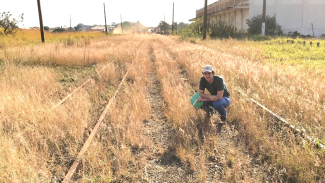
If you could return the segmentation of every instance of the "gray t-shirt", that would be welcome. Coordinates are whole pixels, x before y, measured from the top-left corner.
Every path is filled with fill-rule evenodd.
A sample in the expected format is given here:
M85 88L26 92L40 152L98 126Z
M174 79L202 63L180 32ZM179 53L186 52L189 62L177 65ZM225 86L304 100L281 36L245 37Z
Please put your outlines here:
M226 84L221 76L219 76L215 75L214 78L213 83L210 84L204 77L201 78L200 83L199 89L201 90L205 90L206 88L210 93L212 95L217 95L217 92L220 91L224 90L223 98L224 97L229 97L230 95L230 94L227 88Z

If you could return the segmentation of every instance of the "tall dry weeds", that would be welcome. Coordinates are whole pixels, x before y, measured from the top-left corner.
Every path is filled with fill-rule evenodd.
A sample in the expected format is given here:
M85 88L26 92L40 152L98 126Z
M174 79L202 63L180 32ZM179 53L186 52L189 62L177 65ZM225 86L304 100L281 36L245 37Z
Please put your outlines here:
M137 47L142 44L140 39L130 40L126 38L118 40L108 40L84 42L70 46L59 44L48 44L43 46L21 47L14 47L7 50L5 60L0 77L0 86L1 90L0 103L0 138L1 148L0 152L1 172L0 181L5 182L9 181L40 182L61 181L69 166L76 156L88 133L93 126L105 103L111 95L115 91L120 79L136 57ZM64 87L59 84L61 73L56 73L56 68L42 67L47 65L57 64L69 66L79 66L93 64L105 65L108 59L114 59L115 62L98 75L92 83L74 94L71 98L52 111L52 106L62 98L61 94L66 92L61 91ZM141 97L132 98L138 111L145 112L140 104L136 104L141 101ZM126 110L122 109L126 118L132 120L138 116L129 116ZM133 86L128 88L135 94L139 90L133 90ZM132 70L130 78L131 80L136 70ZM133 139L141 145L141 140ZM75 88L66 88L71 91ZM117 43L123 40L123 44Z
M199 78L202 76L201 71L202 66L209 64L213 66L217 75L223 76L231 93L232 103L229 109L229 119L239 121L244 130L240 132L247 138L248 147L255 153L264 153L273 160L274 163L278 163L285 167L288 172L289 180L303 182L317 180L321 179L323 163L319 163L318 159L323 158L323 154L317 150L313 149L308 143L289 135L290 133L272 131L269 126L272 117L238 94L237 89L241 90L287 120L291 123L301 128L305 129L308 134L324 139L324 111L322 107L324 103L324 78L320 75L311 75L308 70L304 71L288 66L277 67L267 63L261 64L236 55L220 53L204 46L196 45L185 42L180 43L172 40L161 40L178 64L178 66L186 75L192 85L197 89ZM304 176L307 174L314 176ZM285 142L285 146L281 145ZM308 149L307 153L304 149Z

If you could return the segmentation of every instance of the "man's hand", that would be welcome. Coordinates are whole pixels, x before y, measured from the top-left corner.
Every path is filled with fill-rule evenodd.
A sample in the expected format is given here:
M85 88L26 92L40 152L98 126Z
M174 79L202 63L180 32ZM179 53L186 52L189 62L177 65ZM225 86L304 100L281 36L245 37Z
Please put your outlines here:
M201 97L200 96L197 100L197 102L199 102L203 101L203 98Z

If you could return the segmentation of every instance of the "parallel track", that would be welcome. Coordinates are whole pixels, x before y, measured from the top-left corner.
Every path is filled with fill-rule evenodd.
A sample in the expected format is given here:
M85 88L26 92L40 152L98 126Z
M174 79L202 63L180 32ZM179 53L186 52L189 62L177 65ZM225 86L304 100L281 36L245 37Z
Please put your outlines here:
M81 85L72 92L69 94L55 105L52 107L52 111L53 110L59 106L68 99L75 93L81 89L83 87L90 82L91 82L92 79L89 79L87 80ZM99 71L98 72L96 71L98 75L111 64L115 61L113 61L111 62Z
M235 90L240 93L242 95L246 97L252 101L260 107L262 108L281 121L284 125L288 127L293 131L298 134L299 134L304 138L308 140L313 143L314 143L315 146L324 150L325 150L325 144L323 144L316 139L314 139L310 137L306 134L305 134L303 130L301 130L297 129L294 125L290 125L290 123L284 119L267 108L266 107L255 100L249 97L244 93L241 91L237 89Z
M111 97L108 103L100 117L87 140L86 141L83 146L75 160L73 164L70 168L63 181L63 183L68 183L76 170L80 162L80 161L84 154L87 150L93 138L97 132L99 128L111 105L115 99L115 97L125 80L127 75L128 75L129 69L128 70L125 74L117 89L114 93L113 97ZM133 61L130 67L131 68L133 64Z

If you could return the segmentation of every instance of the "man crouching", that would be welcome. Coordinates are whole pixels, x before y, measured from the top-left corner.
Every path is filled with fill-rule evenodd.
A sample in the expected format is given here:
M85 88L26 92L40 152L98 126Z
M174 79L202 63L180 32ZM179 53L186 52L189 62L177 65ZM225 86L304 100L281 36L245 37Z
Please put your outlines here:
M212 107L216 110L217 110L221 117L221 120L224 124L226 121L227 113L228 112L224 109L229 106L231 102L230 98L230 94L227 88L226 84L221 76L213 75L215 74L212 66L210 65L205 65L202 72L203 76L200 81L199 89L199 93L200 97L199 96L198 101L203 101L202 109L209 113L210 112L214 110L210 107ZM205 89L206 89L211 93L209 94L205 94Z

